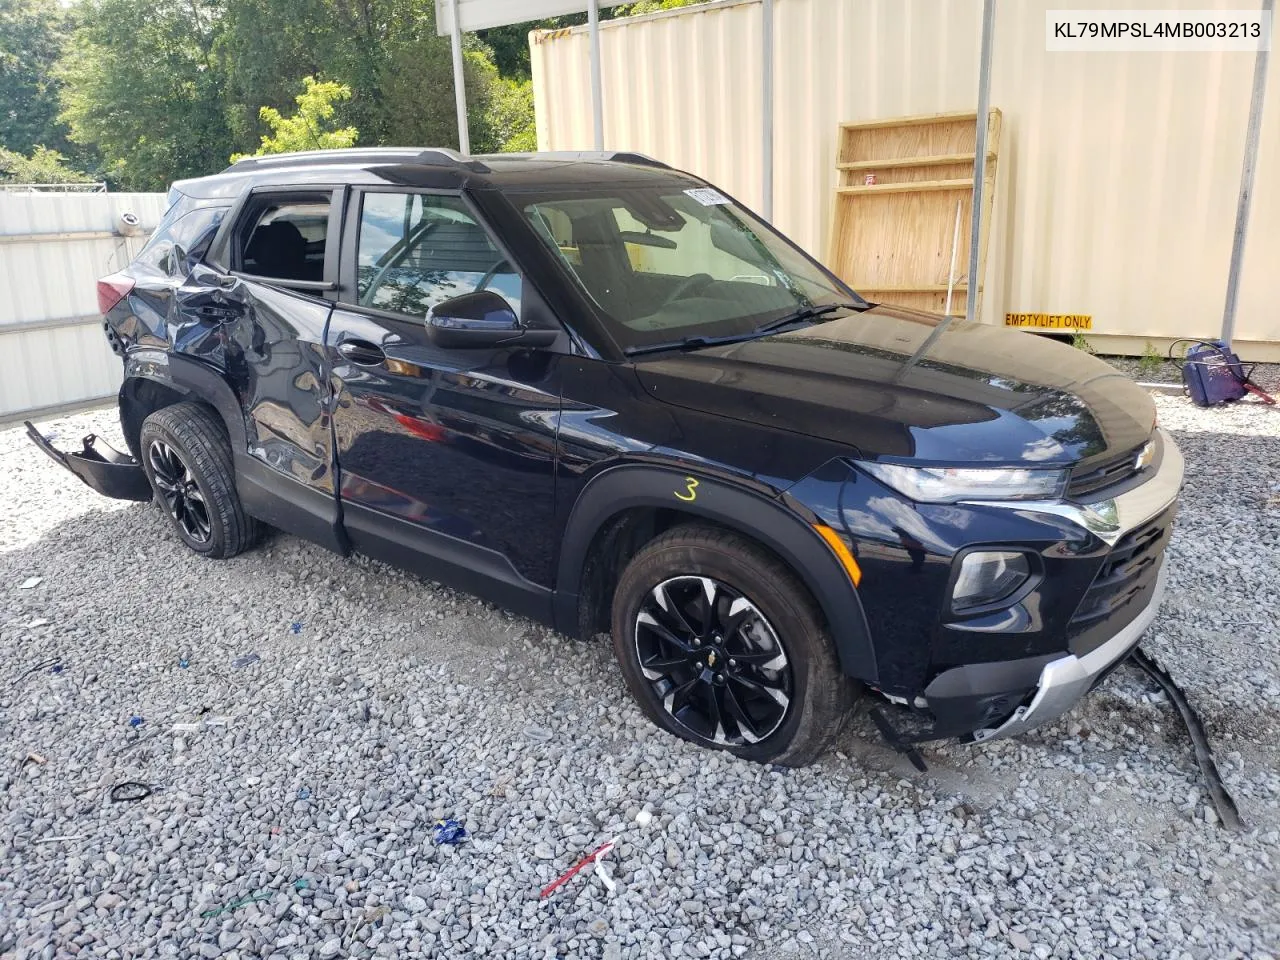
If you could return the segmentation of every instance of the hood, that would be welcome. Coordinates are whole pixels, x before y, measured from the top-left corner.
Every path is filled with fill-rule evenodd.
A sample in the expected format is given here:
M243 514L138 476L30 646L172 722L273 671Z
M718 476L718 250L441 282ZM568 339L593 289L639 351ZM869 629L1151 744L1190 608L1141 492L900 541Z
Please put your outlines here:
M1081 350L1033 334L881 304L860 313L757 340L660 355L637 362L635 369L642 385L655 398L666 403L821 438L847 446L863 458L898 458L921 462L1069 465L1103 459L1146 443L1155 423L1155 407L1149 395L1116 369Z

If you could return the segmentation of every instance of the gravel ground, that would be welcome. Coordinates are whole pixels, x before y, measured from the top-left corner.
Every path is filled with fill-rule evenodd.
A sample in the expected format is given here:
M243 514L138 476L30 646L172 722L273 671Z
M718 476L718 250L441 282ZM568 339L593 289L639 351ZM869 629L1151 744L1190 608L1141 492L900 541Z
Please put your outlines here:
M30 447L19 429L0 431L0 733L0 955L7 957L742 957L1267 957L1280 953L1280 430L1280 411L1251 403L1203 412L1179 397L1157 397L1161 415L1188 457L1188 484L1171 554L1171 598L1143 645L1168 665L1203 715L1248 829L1235 835L1218 826L1173 710L1134 669L1125 666L1065 719L1014 742L927 747L928 774L917 774L857 719L836 752L803 771L766 768L696 749L650 727L629 700L605 644L573 642L479 602L364 559L345 560L285 535L232 562L204 562L181 547L155 508L101 500ZM600 842L619 837L608 862L618 890L585 872L543 903L537 891ZM89 430L115 435L111 410L50 423L65 444ZM441 816L465 821L472 843L433 847L429 827ZM155 785L141 803L110 802L108 788L127 779ZM62 669L23 673L55 655ZM253 652L261 661L238 669L232 661Z

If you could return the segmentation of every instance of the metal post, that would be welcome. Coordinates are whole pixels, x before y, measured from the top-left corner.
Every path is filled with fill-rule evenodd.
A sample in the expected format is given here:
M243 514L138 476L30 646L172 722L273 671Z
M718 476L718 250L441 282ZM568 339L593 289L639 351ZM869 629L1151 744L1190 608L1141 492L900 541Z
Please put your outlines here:
M975 177L972 198L971 220L966 297L966 320L975 320L981 278L979 274L979 261L985 173L986 168L990 83L990 73L995 11L995 0L984 0L983 4L976 130Z
M1255 55L1253 83L1234 233L1220 339L1229 343L1234 331L1240 278L1250 211L1263 108L1269 54L1263 38ZM1261 8L1264 14L1274 13L1274 0L1262 0Z
M588 0L588 16L590 47L590 72L594 145L595 151L603 151L604 145L603 112L598 4L596 0Z
M762 0L762 212L765 220L771 221L773 213L774 173L774 0Z
M459 17L459 7L458 0L450 0L450 12L452 24L451 35L452 58L459 145L459 152L465 155L470 153L469 133L462 49L462 34Z

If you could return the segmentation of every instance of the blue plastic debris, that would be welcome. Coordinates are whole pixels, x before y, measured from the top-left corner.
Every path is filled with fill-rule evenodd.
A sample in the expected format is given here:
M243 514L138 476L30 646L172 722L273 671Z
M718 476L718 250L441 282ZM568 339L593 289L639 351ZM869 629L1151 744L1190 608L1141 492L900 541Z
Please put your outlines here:
M438 820L432 827L432 837L434 845L454 845L464 842L468 839L468 834L462 823L454 819Z
M49 672L52 674L59 674L64 670L63 665L59 664L56 664L51 667Z
M145 722L143 717L138 715L134 715L130 717L129 724L132 727L137 727L141 725Z
M185 669L189 668L190 663L189 659L184 657L179 659L178 664L180 668Z
M311 796L311 792L309 788L304 786L297 791L297 800L308 800Z
M293 634L300 634L303 628L303 623L300 621L295 621L291 623L290 628Z

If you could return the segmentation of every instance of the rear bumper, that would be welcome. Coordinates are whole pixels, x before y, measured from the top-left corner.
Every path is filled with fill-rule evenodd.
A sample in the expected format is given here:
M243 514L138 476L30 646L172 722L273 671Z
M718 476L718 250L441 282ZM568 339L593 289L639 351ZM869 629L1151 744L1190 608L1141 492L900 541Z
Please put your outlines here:
M133 457L115 450L92 434L83 438L81 451L69 453L58 450L34 426L29 420L24 424L32 441L53 460L67 469L95 491L107 497L145 502L153 499L152 489L142 467Z

